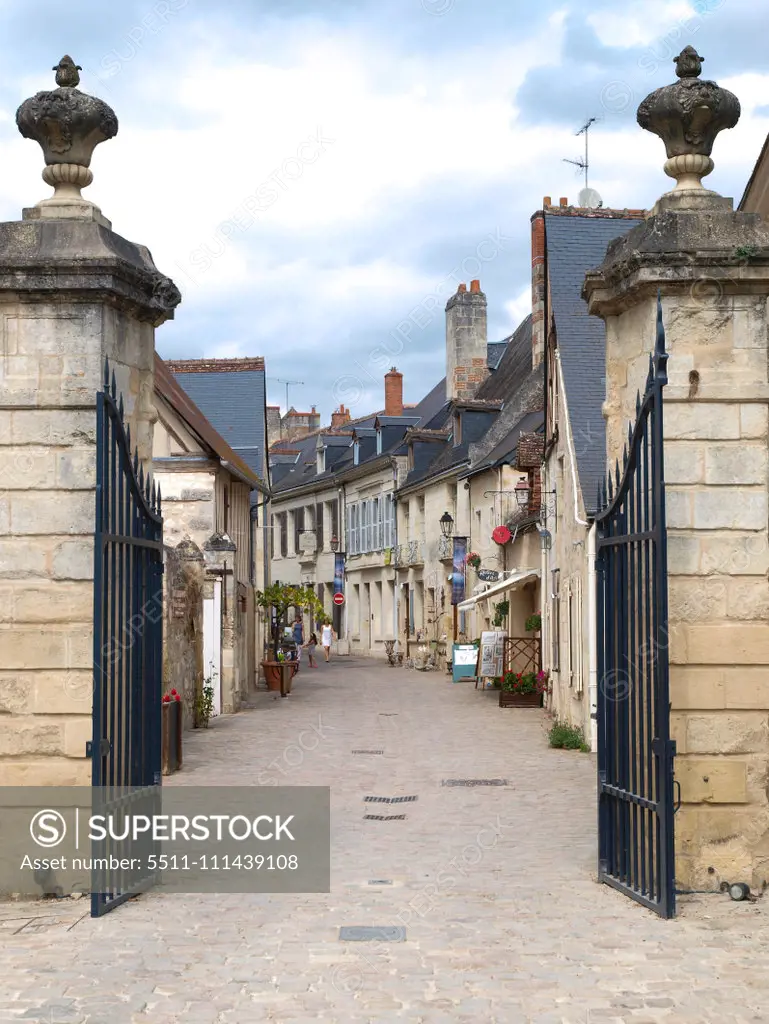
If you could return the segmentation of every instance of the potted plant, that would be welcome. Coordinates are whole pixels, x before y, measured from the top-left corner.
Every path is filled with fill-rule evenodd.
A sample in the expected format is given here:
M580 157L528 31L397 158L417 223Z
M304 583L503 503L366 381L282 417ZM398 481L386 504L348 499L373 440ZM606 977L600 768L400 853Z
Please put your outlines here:
M466 555L465 561L466 565L470 566L476 570L480 567L481 563L481 559L480 555L474 552L471 552Z
M541 671L537 672L520 673L508 672L504 677L500 694L499 707L540 707L542 703L542 697L547 688L548 677L547 672Z
M280 650L280 637L289 609L300 611L309 611L314 617L325 614L322 604L312 587L287 584L274 583L256 594L257 606L272 612L272 659L265 659L262 663L268 688L273 691L280 691L282 696L290 691L290 683L296 666L290 662L286 662L285 656Z
M530 632L539 632L541 629L541 613L538 612L528 617L525 622L525 631Z
M504 625L506 619L509 613L509 601L505 600L494 605L495 615L494 613L493 626L498 627Z
M163 775L169 775L178 770L182 767L182 712L181 697L175 688L162 697L161 736L161 762Z
M196 695L194 705L194 728L208 728L210 718L213 717L214 699L214 689L211 676L204 681L202 692Z

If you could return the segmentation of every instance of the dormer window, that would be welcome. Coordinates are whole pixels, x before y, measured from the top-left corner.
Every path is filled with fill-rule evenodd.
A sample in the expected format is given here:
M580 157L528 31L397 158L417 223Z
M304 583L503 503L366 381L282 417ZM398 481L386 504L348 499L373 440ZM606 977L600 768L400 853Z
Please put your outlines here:
M316 465L317 473L321 474L325 472L325 447L317 449L317 458Z
M408 449L408 470L413 472L414 466L414 448L413 444L409 444Z
M353 443L353 457L354 465L359 465L360 455L360 442L356 439Z
M382 431L380 427L376 432L376 451L377 455L382 455L382 444L383 446Z

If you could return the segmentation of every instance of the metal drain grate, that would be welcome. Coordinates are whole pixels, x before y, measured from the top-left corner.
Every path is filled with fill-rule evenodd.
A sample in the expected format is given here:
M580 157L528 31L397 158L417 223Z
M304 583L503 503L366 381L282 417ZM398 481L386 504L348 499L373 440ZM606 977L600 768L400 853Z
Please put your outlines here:
M352 755L383 755L384 751L381 749L377 750L352 750Z
M387 821L406 820L406 814L389 816L381 815L373 815L367 814L363 816L365 820Z
M471 787L500 786L507 786L509 781L502 779L444 779L441 784L442 786L455 787Z
M339 931L339 941L384 941L401 942L406 941L406 927L390 926L369 927L365 926L342 926Z
M390 804L410 802L414 802L418 799L417 796L404 796L391 798L387 797L369 796L364 797L364 802L371 803L383 803Z

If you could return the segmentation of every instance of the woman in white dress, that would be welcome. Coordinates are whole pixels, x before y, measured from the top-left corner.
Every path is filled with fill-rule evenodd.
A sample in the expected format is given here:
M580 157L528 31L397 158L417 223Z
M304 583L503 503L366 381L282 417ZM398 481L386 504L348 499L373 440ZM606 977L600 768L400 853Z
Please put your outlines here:
M330 623L331 622L324 622L322 626L321 635L321 644L323 648L326 662L328 662L330 657L330 652L332 640L334 639L334 632Z

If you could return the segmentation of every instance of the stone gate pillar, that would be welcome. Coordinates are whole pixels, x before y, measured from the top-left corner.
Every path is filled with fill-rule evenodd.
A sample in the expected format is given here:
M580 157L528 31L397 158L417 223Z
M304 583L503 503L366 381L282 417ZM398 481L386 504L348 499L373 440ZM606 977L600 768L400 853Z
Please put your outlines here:
M86 741L91 738L96 398L108 357L126 406L126 418L148 468L152 445L154 328L171 317L181 297L172 282L157 271L148 250L116 234L100 210L80 193L93 179L89 167L94 146L118 133L116 115L105 103L78 90L78 69L68 56L55 69L57 89L38 93L19 107L16 120L21 134L40 143L45 157L44 181L55 188L54 195L23 211L22 220L0 224L0 616L0 785L77 785L90 783L90 762L85 760Z
M670 382L663 391L669 574L669 644L673 738L677 741L676 775L684 804L676 817L676 880L683 888L716 889L721 879L759 884L769 877L769 622L767 476L767 299L769 295L769 231L757 215L734 212L732 201L704 188L699 180L713 168L710 152L718 131L736 125L740 104L731 93L699 78L702 58L689 46L676 59L679 83L653 92L638 108L639 124L662 137L667 149L666 173L678 180L675 188L661 197L645 223L611 245L601 268L587 276L584 293L591 312L606 320L606 420L609 463L620 457L629 422L634 422L637 389L643 392L649 353L654 343L657 290L661 290Z

